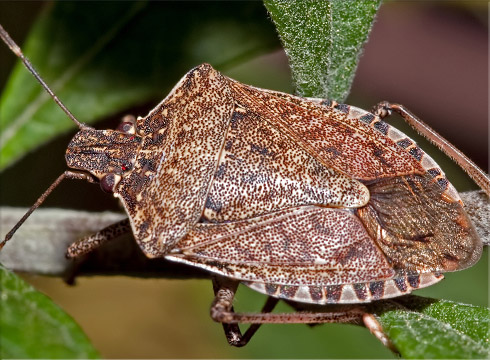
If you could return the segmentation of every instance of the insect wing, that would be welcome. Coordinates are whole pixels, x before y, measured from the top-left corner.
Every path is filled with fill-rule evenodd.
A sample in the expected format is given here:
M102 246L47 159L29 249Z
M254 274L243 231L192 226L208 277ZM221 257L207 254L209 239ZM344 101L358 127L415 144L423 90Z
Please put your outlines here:
M371 196L369 204L365 207L356 210L370 235L376 242L395 268L405 269L413 272L422 273L439 271L443 272L463 269L471 266L477 262L482 252L482 243L468 216L459 202L444 196L443 190L437 182L429 175L411 175L403 176L378 180L368 185Z
M314 206L306 206L287 209L252 219L222 224L197 224L177 245L172 254L166 255L168 259L200 267L219 274L240 280L254 289L269 295L297 301L321 304L330 303L347 303L368 302L372 300L403 295L415 288L427 286L443 278L429 273L424 276L411 276L395 271L384 255L374 243L357 217L349 210L333 209Z
M288 209L247 220L220 224L197 224L177 245L176 254L169 255L168 259L189 263L237 279L268 284L322 286L374 281L393 277L394 271L379 250L374 244L358 219L351 211L311 206Z
M145 254L150 257L161 256L198 221L202 212L212 178L216 169L218 158L233 109L233 98L224 77L209 65L204 64L188 72L167 97L146 117L138 120L138 128L143 139L133 170L121 180L116 194L123 202L130 218L134 235Z

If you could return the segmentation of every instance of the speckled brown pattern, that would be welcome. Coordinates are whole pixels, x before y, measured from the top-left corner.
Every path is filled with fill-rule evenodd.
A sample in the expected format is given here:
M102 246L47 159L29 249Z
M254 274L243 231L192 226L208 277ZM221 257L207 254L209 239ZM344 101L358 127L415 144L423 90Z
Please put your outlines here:
M452 271L471 266L480 258L482 245L462 206L458 195L438 165L408 137L373 114L349 105L315 99L305 99L283 93L250 87L225 77L206 63L190 71L148 116L127 123L116 131L80 130L67 149L67 161L70 167L87 171L97 178L124 203L137 242L148 257L163 257L206 269L244 283L256 290L276 297L311 303L361 303L405 294L417 288L428 286L442 279L440 272Z
M172 259L179 259L209 267L214 267L222 264L221 272L230 277L244 280L287 285L313 285L320 286L335 285L380 279L388 279L394 275L393 269L368 235L358 218L350 211L313 206L304 206L280 211L251 219L223 224L198 224L178 245L180 254L172 255Z

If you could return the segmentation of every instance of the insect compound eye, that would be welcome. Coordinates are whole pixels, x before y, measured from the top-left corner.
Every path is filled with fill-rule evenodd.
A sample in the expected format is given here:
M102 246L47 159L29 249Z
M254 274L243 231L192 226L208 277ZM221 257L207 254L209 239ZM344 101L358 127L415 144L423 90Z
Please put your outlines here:
M135 134L136 132L136 121L135 117L131 115L128 115L123 118L121 122L115 130L120 131L129 134Z
M103 191L108 193L112 193L114 191L114 187L116 182L116 179L115 174L111 173L102 177L100 181L100 186Z

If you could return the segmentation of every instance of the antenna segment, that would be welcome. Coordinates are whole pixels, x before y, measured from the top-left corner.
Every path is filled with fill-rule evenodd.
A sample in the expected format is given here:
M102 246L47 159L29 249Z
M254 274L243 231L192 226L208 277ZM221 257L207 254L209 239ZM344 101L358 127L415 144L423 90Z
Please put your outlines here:
M0 24L0 37L7 45L16 56L20 58L25 66L33 75L52 98L71 120L77 125L80 130L85 129L91 128L78 120L68 109L54 93L44 81L32 65L28 59L22 52L20 48Z

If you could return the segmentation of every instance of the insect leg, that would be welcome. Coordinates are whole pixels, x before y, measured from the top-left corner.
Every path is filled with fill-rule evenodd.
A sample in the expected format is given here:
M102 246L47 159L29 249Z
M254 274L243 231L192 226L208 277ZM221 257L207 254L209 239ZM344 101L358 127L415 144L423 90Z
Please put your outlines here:
M381 325L378 321L373 314L367 313L362 316L363 322L367 329L386 347L396 353L398 353L398 351L394 345L390 340L383 330Z
M66 257L69 258L75 258L88 253L99 247L102 244L106 242L116 238L122 235L131 231L129 219L124 219L101 230L96 233L78 240L69 246L67 250Z
M261 325L261 323L255 323L250 325L250 326L242 336L238 323L227 323L225 317L229 314L235 314L232 304L235 294L239 282L222 278L213 278L213 287L215 294L215 299L211 308L211 317L216 321L221 322L227 339L230 345L241 347L247 344L252 337ZM262 313L270 313L280 299L269 297L262 309Z
M235 313L232 304L236 289L239 283L235 280L221 278L217 278L212 281L216 296L211 308L211 316L215 321L223 323L225 333L230 344L236 346L243 346L248 342L259 326L252 326L268 323L279 323L283 324L288 323L316 324L325 323L339 323L362 324L362 317L366 312L359 306L349 307L344 311L321 312L305 311L301 311L293 313L280 313L274 314L270 313L277 301L274 299L267 301L262 313ZM250 323L252 325L242 337L238 325L241 323Z
M62 174L61 174L37 200L26 213L9 232L5 237L5 239L0 244L0 251L5 244L9 241L17 230L25 221L31 214L34 211L38 208L55 188L60 184L62 180L67 179L77 179L86 180L90 182L95 182L91 175L86 173L70 171L66 171Z
M471 160L452 144L418 118L402 105L385 102L381 102L373 108L372 112L382 118L391 115L392 110L393 111L397 112L411 127L437 147L449 157L455 161L473 180L490 197L490 177Z

